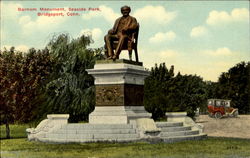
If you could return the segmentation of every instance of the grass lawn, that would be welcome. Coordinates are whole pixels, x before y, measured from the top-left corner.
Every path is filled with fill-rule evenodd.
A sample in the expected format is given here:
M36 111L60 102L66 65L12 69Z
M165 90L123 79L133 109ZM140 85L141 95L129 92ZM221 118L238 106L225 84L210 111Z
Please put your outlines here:
M19 125L13 124L15 125L10 125L10 137L13 138L26 138L27 136L25 131L27 127L28 129L29 127L29 125L27 124L23 124ZM0 128L0 139L6 138L6 130L5 125L1 125Z
M198 141L187 141L175 143L167 144L162 143L156 144L151 144L143 142L139 143L126 143L122 144L110 143L87 143L65 144L50 144L38 142L31 142L24 138L16 138L14 139L1 139L1 157L4 158L72 158L116 158L174 158L190 157L205 158L237 158L241 157L250 158L250 140L237 139L223 138L209 138L204 140Z

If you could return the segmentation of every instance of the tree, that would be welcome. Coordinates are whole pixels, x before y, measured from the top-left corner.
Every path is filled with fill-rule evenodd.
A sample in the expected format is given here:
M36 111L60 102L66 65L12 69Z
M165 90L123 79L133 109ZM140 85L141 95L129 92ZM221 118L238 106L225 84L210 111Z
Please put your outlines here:
M152 117L153 119L157 119L164 116L166 111L167 98L166 96L168 88L168 85L171 79L174 75L174 69L173 65L169 71L164 63L163 63L159 65L159 68L156 64L155 67L151 69L150 76L145 79L144 92L145 90L144 97L144 105L146 110L152 113Z
M83 120L87 120L88 114L93 110L95 101L94 98L94 82L93 77L87 74L86 69L93 68L96 59L103 59L102 50L101 48L95 49L88 49L87 47L92 42L90 37L82 36L79 38L74 40L70 40L68 35L63 34L51 40L44 50L40 50L30 49L27 53L17 52L13 46L10 50L5 50L0 52L0 107L1 123L6 124L6 134L8 139L10 136L9 124L16 122L28 122L34 119L41 119L43 115L50 113L70 113L71 115L70 119L73 121Z
M17 52L13 46L9 51L7 50L0 53L0 89L0 100L1 107L0 111L1 117L1 123L6 124L6 137L9 138L10 136L9 123L18 122L29 122L32 118L32 111L37 107L31 101L36 97L37 93L37 89L42 83L48 74L50 69L50 59L47 52L45 50L41 51L37 51L34 49L30 49L28 53Z
M202 107L205 103L206 105L206 88L205 84L202 79L198 76L194 75L181 75L179 72L174 79L173 77L172 83L170 86L171 91L169 91L168 100L168 104L167 111L177 111L175 112L186 111L189 117L194 117L196 109Z
M146 78L144 87L145 91L144 100L144 105L147 111L152 112L152 119L158 119L165 116L165 111L172 111L176 112L183 111L187 111L188 115L192 117L195 115L195 112L199 106L200 107L205 104L206 100L206 90L205 84L201 78L197 76L189 75L184 75L184 76L179 73L174 77L174 66L171 66L170 70L166 69L165 62L158 67L157 65L153 68L151 70L150 76Z
M237 108L239 109L239 113L245 114L250 113L250 62L246 63L242 62L237 64L233 67L228 70L228 72L224 72L220 75L217 88L215 86L216 90L215 95L217 98L228 99L232 100L232 106Z
M91 42L90 38L86 36L82 36L76 39L70 40L69 36L65 34L60 35L55 37L51 40L47 46L55 64L54 63L53 69L53 73L50 74L50 80L44 88L44 94L43 98L45 101L40 111L43 115L50 113L70 113L70 121L75 122L88 119L88 115L94 108L95 102L95 98L94 81L93 77L86 72L86 70L94 67L95 62L96 58L102 58L101 54L100 56L101 49L88 49L87 46L89 46Z
M9 125L14 119L14 113L17 107L16 106L16 98L17 94L16 94L18 83L18 79L20 78L20 74L16 73L16 70L20 69L21 67L20 63L22 62L22 56L20 53L16 54L14 52L14 47L12 47L9 52L6 50L0 54L0 84L1 82L0 89L0 107L1 123L4 123L6 126L6 138L10 138L10 130Z

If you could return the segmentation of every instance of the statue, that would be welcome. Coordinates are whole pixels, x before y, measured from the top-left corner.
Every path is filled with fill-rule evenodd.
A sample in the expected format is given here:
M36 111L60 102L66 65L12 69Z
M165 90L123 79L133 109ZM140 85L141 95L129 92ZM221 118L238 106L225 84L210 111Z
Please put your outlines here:
M123 16L117 19L112 29L108 31L108 34L104 37L105 45L105 53L107 57L107 59L111 59L116 60L114 59L119 59L120 52L125 48L130 51L130 59L131 61L132 47L132 41L133 43L132 36L133 34L139 26L137 22L136 18L133 17L129 15L129 14L131 10L129 6L124 6L121 8L121 12ZM137 47L136 49L136 59L138 62ZM113 49L115 49L115 52L113 52ZM117 44L116 47L114 44Z

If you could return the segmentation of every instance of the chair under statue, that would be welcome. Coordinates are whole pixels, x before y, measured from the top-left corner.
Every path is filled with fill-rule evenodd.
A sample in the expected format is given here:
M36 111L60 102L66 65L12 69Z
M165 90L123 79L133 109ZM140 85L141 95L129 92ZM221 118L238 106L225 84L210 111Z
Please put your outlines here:
M138 53L137 45L138 43L139 26L139 23L137 27L132 34L131 39L127 39L124 43L122 47L122 50L128 50L129 56L129 60L133 61L132 60L132 52L134 49L136 62L139 62ZM117 41L113 41L112 47L114 51L115 50L118 44L118 39Z

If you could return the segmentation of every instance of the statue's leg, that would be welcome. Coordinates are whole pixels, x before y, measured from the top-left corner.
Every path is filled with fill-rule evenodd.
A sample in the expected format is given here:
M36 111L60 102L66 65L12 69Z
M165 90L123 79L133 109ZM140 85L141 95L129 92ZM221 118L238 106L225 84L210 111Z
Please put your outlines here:
M129 52L129 60L133 61L132 60L132 50L127 51Z
M104 44L104 51L106 58L109 58L109 56L106 44Z
M113 59L119 59L120 52L122 51L122 47L124 43L124 42L127 38L127 35L119 35L119 39L118 44L115 51L115 56L114 54Z
M108 58L112 58L114 54L113 51L111 43L112 37L114 35L107 34L104 38L105 43L107 51L108 57Z

